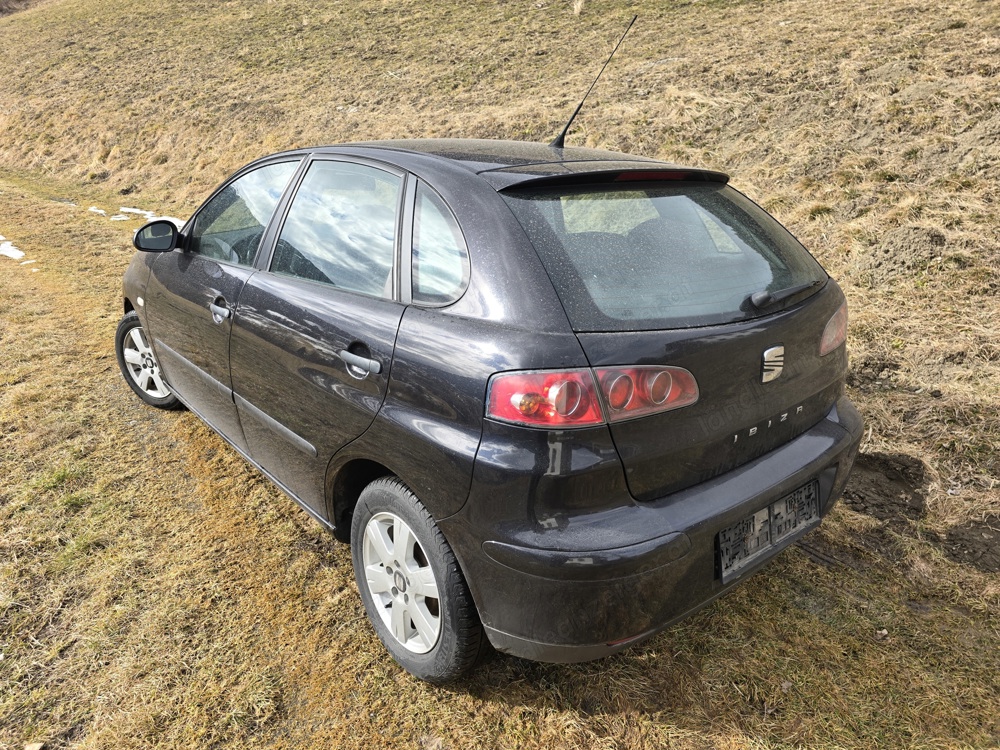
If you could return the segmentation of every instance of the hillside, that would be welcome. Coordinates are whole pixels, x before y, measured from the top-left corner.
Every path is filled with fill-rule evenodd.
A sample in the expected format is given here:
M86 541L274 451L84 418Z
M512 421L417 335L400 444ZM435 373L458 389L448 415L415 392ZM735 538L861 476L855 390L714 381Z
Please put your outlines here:
M656 1L178 0L0 0L0 233L27 255L0 259L0 554L0 684L0 748L45 740L49 747L132 745L304 746L483 747L989 747L1000 742L1000 154L1000 4L981 0L698 0ZM634 13L640 18L578 118L567 143L620 150L718 169L787 225L841 282L850 301L851 394L869 423L856 475L830 523L733 596L622 657L570 668L498 659L469 682L444 692L416 683L394 667L367 629L350 573L350 556L190 415L157 415L132 403L115 369L111 345L135 215L111 222L122 206L187 217L215 184L251 158L300 145L385 138L450 136L549 140L558 132Z

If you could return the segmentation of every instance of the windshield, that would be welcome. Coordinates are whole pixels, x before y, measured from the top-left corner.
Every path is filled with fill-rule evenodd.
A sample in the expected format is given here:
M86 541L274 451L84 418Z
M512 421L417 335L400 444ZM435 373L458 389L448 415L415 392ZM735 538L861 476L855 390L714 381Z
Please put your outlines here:
M718 324L756 317L795 303L818 290L827 277L817 262L777 221L734 189L720 184L646 183L640 186L595 186L507 191L501 193L531 239L576 331L615 331L648 330ZM750 300L755 294L760 308Z

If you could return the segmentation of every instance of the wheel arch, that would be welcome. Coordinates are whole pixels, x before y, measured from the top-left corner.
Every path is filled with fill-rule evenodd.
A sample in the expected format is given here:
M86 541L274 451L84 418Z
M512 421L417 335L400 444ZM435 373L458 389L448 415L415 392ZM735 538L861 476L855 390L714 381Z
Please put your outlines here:
M414 488L400 473L377 461L361 457L352 457L339 463L335 461L328 469L326 480L326 497L328 517L332 525L332 533L337 540L350 545L353 515L359 499L365 488L378 479L392 477L416 497L434 518L434 514L417 494ZM452 551L463 580L467 581L467 567L460 550L456 550L440 525L439 530ZM479 604L470 587L470 598L480 618Z
M329 518L333 525L334 536L341 542L350 543L351 520L355 506L362 491L372 482L384 476L398 476L388 467L376 461L363 458L353 458L340 465L332 466L328 472L326 480L326 493Z

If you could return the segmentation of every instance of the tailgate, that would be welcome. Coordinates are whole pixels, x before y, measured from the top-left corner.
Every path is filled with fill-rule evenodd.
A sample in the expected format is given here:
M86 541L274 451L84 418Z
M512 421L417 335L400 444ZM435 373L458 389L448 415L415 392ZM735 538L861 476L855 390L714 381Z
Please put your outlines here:
M752 460L798 436L825 417L842 391L848 361L843 345L821 358L818 345L826 325L845 299L836 282L829 281L821 292L786 310L749 321L724 325L673 330L591 333L577 334L592 367L623 365L665 365L686 368L698 381L699 401L684 408L613 424L609 427L626 472L630 492L637 500L649 500L700 483ZM764 351L783 345L784 356L780 375L764 383Z

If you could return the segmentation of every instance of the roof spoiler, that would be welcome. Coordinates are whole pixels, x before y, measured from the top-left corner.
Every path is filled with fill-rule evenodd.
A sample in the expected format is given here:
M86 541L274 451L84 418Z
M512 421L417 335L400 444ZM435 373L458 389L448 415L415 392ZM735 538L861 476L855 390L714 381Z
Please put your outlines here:
M722 172L694 168L674 167L652 168L642 165L642 167L627 169L598 170L587 172L577 172L528 177L521 173L507 184L495 186L500 191L515 189L553 187L567 185L580 186L601 184L675 182L679 181L692 182L709 182L727 184L730 176ZM510 170L498 170L487 174L499 176L497 172L506 172L505 176L515 177Z

